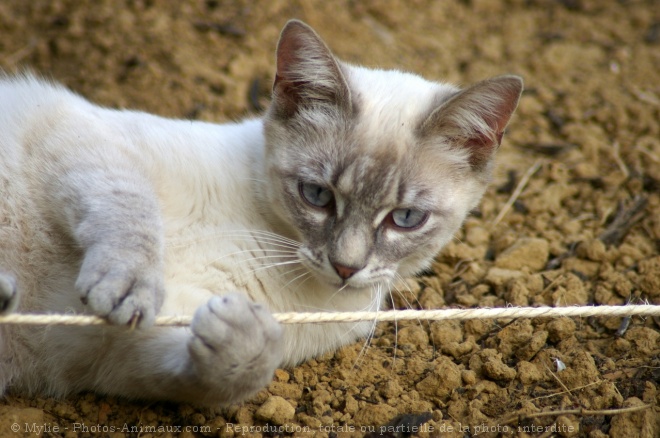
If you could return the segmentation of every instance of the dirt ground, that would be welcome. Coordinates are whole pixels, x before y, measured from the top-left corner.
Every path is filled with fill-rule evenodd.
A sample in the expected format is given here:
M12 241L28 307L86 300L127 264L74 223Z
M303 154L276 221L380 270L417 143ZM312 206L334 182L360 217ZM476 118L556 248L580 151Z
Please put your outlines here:
M642 303L660 304L660 7L655 0L366 1L280 0L248 1L15 0L0 2L0 67L10 73L27 67L62 82L101 105L142 109L166 116L221 121L239 118L267 105L278 32L288 18L298 17L313 25L342 59L370 66L403 68L431 78L464 84L504 72L524 76L527 88L501 149L497 175L480 208L468 219L465 228L438 258L432 272L410 280L393 299L397 308L541 306ZM249 402L218 411L164 403L132 402L88 394L61 400L10 396L0 403L0 436L84 436L139 437L200 436L307 436L580 437L660 437L660 318L579 318L380 323L367 349L361 342L292 369L278 370L272 384Z

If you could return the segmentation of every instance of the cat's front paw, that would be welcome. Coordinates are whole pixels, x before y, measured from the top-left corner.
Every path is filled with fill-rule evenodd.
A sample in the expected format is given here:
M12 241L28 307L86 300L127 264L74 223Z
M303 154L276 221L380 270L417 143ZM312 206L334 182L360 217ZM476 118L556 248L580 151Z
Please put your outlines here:
M234 293L219 297L214 297L196 311L191 327L193 335L188 345L199 379L215 386L220 399L228 403L243 399L267 385L270 381L276 368L280 365L283 357L283 331L281 326L264 306L250 302L243 294Z
M0 272L0 314L12 313L18 305L18 295L16 281L11 275Z
M158 261L151 260L143 254L136 254L131 252L105 248L91 248L86 254L76 284L76 288L80 294L81 299L96 315L107 318L111 323L119 325L134 324L143 327L152 325L163 301L164 295L164 283L161 265Z

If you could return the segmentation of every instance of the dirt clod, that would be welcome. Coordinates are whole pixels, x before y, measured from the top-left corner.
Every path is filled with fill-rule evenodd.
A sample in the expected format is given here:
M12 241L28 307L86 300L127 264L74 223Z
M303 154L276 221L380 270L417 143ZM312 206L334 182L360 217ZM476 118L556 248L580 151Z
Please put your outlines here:
M283 398L278 396L271 396L256 410L255 415L256 418L265 422L277 425L281 425L285 424L293 419L295 414L295 408Z
M519 271L526 268L533 272L540 270L546 265L549 253L549 244L545 239L533 238L521 238L499 255L497 257L495 261L495 266L503 269L507 269Z

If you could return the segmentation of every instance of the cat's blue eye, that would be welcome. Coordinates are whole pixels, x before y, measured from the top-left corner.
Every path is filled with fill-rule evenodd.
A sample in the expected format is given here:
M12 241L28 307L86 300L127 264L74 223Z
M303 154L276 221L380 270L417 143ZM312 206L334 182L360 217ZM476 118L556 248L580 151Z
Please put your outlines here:
M425 223L429 216L430 215L426 212L418 210L402 208L394 210L390 213L387 219L390 224L402 229L416 229Z
M316 184L301 182L299 186L300 193L304 200L316 207L322 208L326 207L330 204L334 197L332 191L325 187Z

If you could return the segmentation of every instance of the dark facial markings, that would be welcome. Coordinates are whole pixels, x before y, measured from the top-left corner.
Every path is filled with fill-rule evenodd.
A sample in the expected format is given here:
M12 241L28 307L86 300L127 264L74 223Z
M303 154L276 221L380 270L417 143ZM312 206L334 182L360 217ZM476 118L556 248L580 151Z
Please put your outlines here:
M310 264L315 270L328 270L328 262L344 267L362 267L365 271L363 280L391 274L404 260L433 245L434 237L442 227L441 217L445 214L436 208L436 189L429 187L417 170L416 161L406 163L406 157L397 157L393 151L383 151L373 156L352 152L345 143L340 149L342 153L333 153L321 158L307 154L293 156L288 167L279 169L284 201L295 226L302 234ZM375 218L382 218L377 224Z

